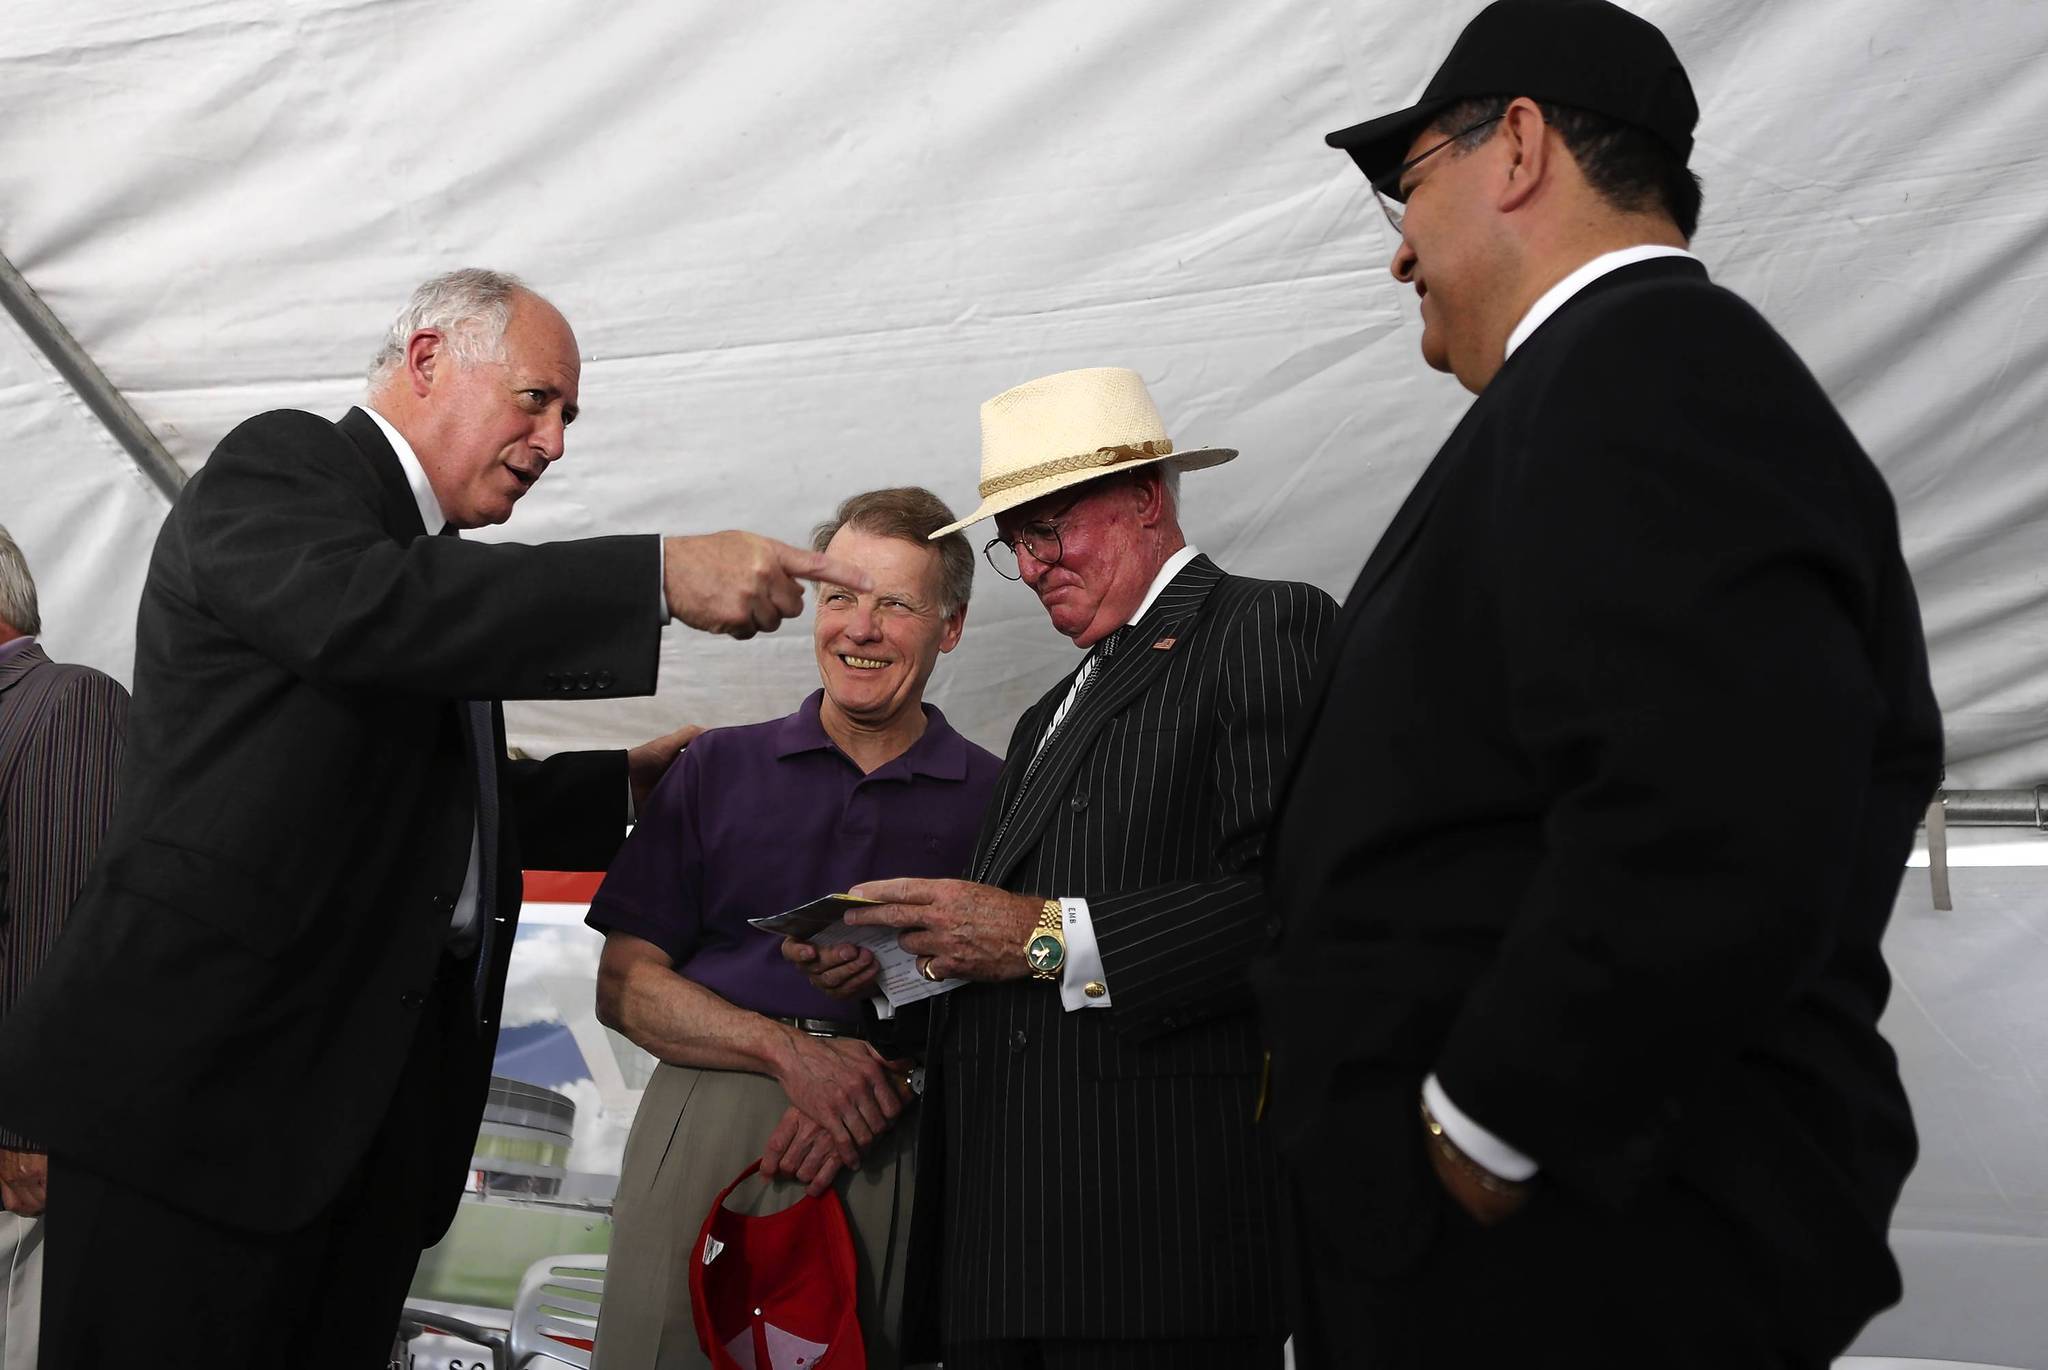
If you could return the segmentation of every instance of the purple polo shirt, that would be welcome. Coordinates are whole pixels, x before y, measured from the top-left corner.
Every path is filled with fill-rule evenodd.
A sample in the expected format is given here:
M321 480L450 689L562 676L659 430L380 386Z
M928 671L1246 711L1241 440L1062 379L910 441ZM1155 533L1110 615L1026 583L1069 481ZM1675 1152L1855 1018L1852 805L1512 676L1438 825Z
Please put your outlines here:
M636 935L664 949L681 974L743 1008L775 1016L854 1019L854 1006L819 992L780 955L780 939L747 926L747 919L784 910L871 878L964 878L984 808L993 792L1001 762L954 731L937 708L925 704L926 731L905 753L867 775L830 740L820 724L821 689L785 719L706 732L688 746L658 785L593 899L586 921L595 929Z

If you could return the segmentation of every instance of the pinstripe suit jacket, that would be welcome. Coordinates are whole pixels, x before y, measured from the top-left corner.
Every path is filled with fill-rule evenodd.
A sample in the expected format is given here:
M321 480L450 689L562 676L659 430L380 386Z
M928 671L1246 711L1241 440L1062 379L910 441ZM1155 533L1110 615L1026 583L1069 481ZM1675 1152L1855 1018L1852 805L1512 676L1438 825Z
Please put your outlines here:
M129 698L120 683L91 667L54 663L38 646L30 645L0 661L0 1018L5 1016L54 944L110 821L117 792ZM0 1148L39 1149L31 1139L0 1128Z
M1043 731L1069 688L1064 680L1021 717L976 847L975 878L1013 891L1088 898L1114 1007L1065 1012L1054 987L1034 980L966 986L934 1003L925 1127L945 1129L923 1145L915 1248L931 1266L911 1282L911 1335L917 1335L920 1300L936 1298L945 1342L996 1337L1180 1337L1281 1331L1272 1159L1253 1118L1263 1056L1241 969L1265 938L1263 886L1242 871L1259 856L1288 738L1335 604L1314 586L1233 578L1198 556L1170 582L1081 696L1027 787L1022 784Z

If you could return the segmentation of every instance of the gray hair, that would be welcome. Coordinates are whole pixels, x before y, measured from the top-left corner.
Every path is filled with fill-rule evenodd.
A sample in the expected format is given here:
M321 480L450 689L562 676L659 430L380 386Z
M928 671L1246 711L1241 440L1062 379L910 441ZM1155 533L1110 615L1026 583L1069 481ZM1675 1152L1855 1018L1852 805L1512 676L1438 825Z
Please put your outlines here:
M33 636L42 632L36 587L24 555L4 526L0 526L0 620L24 635Z
M442 332L453 355L466 364L503 359L503 337L518 296L534 293L514 275L480 268L461 268L422 282L392 322L368 370L370 388L380 388L403 364L410 337L424 328Z

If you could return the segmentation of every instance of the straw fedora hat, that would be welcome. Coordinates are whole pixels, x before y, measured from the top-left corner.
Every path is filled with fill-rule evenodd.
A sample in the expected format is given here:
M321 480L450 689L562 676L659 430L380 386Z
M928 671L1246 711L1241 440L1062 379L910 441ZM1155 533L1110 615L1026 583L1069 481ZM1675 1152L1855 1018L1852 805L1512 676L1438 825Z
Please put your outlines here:
M1081 482L1164 461L1181 471L1218 465L1239 455L1235 449L1211 448L1177 451L1140 376L1129 368L1107 367L1065 371L1024 383L985 402L980 409L982 456L979 491L983 502L971 515L930 535L934 540L1001 512Z

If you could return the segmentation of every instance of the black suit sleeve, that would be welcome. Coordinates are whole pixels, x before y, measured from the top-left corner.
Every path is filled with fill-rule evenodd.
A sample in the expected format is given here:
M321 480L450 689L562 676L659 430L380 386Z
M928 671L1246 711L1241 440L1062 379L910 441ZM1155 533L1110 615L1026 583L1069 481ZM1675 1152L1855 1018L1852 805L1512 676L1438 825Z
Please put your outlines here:
M1505 582L1499 589L1512 725L1550 800L1542 860L1491 968L1466 1001L1435 1068L1445 1089L1464 1112L1559 1175L1575 1168L1597 1189L1608 1161L1641 1155L1670 1120L1670 1102L1764 1033L1824 958L1856 850L1883 701L1866 644L1895 518L1888 497L1802 366L1744 306L1731 302L1678 325L1655 316L1616 322L1536 392L1527 431L1546 435L1502 486L1494 520Z
M608 867L623 842L627 818L628 779L626 753L621 750L560 753L543 760L512 760L507 763L501 788L510 802L505 806L516 824L518 852L527 869L601 872Z
M609 693L634 696L653 692L661 619L656 595L660 549L657 537L611 537L531 546L428 537L397 543L384 528L377 484L345 437L319 417L281 410L248 421L224 438L180 505L189 527L191 581L205 608L230 630L302 680L339 687L471 699L536 698L554 694L550 673L606 673Z
M1089 909L1112 998L1112 1026L1141 1038L1250 1005L1244 969L1267 938L1264 882L1255 872L1285 768L1286 745L1298 721L1322 637L1335 616L1335 605L1326 594L1302 583L1262 583L1223 636L1215 744L1202 782L1213 788L1215 872L1209 878L1090 898Z

